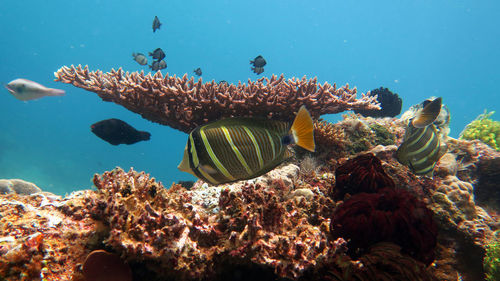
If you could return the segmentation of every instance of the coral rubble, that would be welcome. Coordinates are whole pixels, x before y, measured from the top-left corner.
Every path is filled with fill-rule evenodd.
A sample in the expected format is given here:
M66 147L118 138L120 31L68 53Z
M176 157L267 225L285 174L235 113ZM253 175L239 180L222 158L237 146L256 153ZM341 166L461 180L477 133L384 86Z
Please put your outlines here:
M278 77L274 75L270 78L262 78L256 81L250 81L246 84L239 83L238 85L212 82L203 83L201 77L196 83L193 77L189 80L186 73L181 79L175 76L163 75L158 71L154 75L135 72L127 73L120 69L105 73L101 71L89 71L87 67L75 66L68 67L64 66L55 73L56 80L76 86L96 93L105 101L109 101L119 104L151 121L166 125L184 132L188 132L200 125L223 118L238 116L250 117L254 116L265 117L287 121L291 121L300 107L305 105L313 117L317 118L321 115L355 109L378 109L376 98L363 95L360 99L356 99L357 88L350 89L348 85L338 88L334 85L318 83L316 79L296 78L286 79L282 76Z

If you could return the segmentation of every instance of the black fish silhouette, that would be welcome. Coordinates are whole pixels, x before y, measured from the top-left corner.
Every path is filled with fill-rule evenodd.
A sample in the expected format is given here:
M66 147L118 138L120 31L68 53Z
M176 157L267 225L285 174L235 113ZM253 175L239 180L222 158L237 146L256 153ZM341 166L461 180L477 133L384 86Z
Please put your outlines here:
M158 48L153 51L154 52L149 52L149 56L151 56L154 58L152 59L161 60L165 58L165 54L161 48Z
M140 141L145 141L150 139L151 133L143 131L139 131L134 128L125 122L118 119L113 118L100 121L90 126L93 133L100 138L113 145L126 144L130 145L136 143Z
M201 68L198 68L193 71L197 76L201 76L202 75L202 71Z
M254 67L264 67L266 64L266 60L260 55L258 56L252 61L250 61L250 64L253 64Z
M153 32L155 32L158 28L159 30L161 25L162 25L159 20L157 16L156 15L153 21L152 28L153 28Z
M250 68L254 73L259 74L263 73L264 71L264 67L266 64L266 60L260 55L255 58L255 59L250 61L250 65L251 64L254 66Z

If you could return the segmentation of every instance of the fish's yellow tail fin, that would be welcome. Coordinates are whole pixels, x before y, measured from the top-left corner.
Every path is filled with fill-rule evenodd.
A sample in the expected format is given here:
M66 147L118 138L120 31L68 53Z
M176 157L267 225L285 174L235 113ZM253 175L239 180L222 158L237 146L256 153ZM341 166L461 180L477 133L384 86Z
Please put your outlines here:
M305 106L301 106L294 121L292 125L291 130L295 143L299 146L314 153L315 149L314 136L313 130L314 131L313 121L310 115Z

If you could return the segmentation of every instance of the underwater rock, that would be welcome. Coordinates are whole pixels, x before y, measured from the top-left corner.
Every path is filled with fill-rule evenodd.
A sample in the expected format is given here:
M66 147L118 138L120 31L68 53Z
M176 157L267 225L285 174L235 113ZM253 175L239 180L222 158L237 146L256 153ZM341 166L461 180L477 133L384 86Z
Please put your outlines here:
M74 199L73 194L63 199L59 196L37 193L29 196L22 196L15 194L0 195L0 279L5 280L70 280L79 263L83 262L89 250L87 249L89 245L87 241L91 241L96 234L96 224L88 218L68 216L63 209Z
M436 165L434 169L434 174L444 178L445 177L449 175L451 176L455 176L458 170L459 163L456 161L456 157L454 154L450 153L445 153L439 160Z
M32 183L19 179L0 179L0 194L5 194L14 193L22 195L28 195L42 191L39 187Z
M83 275L86 281L132 281L132 275L130 267L120 259L120 257L112 253L107 252L103 250L95 250L88 255L85 260L82 267Z
M479 172L479 180L474 191L475 197L479 204L489 207L495 210L500 213L500 157L491 159L487 159L479 162L478 168Z

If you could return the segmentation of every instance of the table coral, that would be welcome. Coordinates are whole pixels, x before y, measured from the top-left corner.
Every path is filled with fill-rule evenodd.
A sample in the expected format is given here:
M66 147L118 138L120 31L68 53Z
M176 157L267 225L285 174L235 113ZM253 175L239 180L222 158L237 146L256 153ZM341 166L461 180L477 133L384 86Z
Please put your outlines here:
M167 75L163 76L159 70L153 75L142 72L125 73L121 68L110 72L104 73L100 71L89 71L87 67L64 66L55 72L56 80L76 86L97 93L103 100L117 103L151 121L166 125L184 132L189 132L193 129L208 122L229 117L264 117L287 121L293 120L300 107L304 104L312 116L317 119L320 115L340 112L355 109L379 109L376 98L363 95L360 99L356 99L357 89L350 89L348 85L338 88L334 85L317 83L317 79L296 78L286 79L282 76L273 76L255 81L248 80L247 84L232 84L211 82L203 83L201 78L195 83L193 76L189 80L186 73L182 78Z

